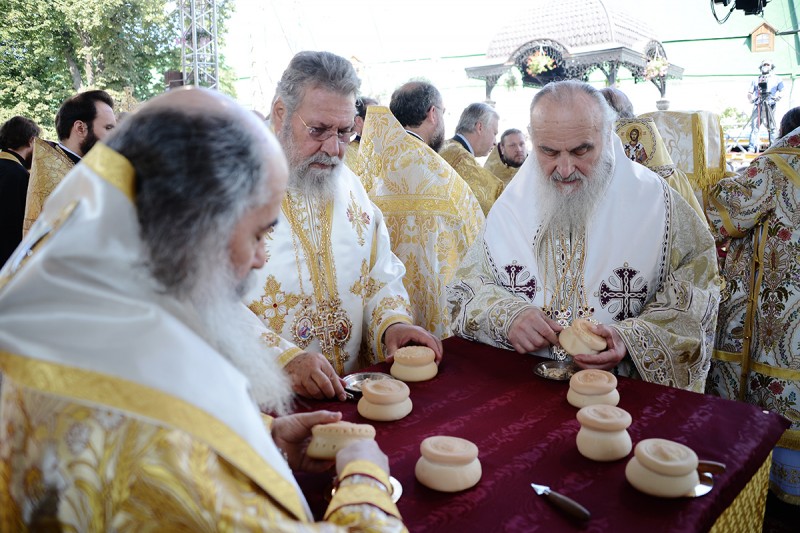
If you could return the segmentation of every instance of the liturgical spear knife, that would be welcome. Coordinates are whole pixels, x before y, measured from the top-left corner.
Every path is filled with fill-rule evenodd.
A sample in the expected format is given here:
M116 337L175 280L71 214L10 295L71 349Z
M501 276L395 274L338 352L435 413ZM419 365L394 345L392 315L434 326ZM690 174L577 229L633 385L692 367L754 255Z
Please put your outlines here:
M532 483L531 485L538 495L543 496L549 500L549 502L576 519L583 521L589 520L590 516L590 512L584 507L572 499L554 491L551 491L549 487Z

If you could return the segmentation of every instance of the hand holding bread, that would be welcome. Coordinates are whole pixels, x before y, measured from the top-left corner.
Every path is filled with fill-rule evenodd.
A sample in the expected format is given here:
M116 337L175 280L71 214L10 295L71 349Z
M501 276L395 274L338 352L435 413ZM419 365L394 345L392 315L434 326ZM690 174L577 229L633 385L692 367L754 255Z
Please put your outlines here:
M320 472L328 469L332 466L330 460L319 460L308 456L306 451L312 432L312 428L317 425L335 423L341 420L341 413L321 410L307 413L301 413L283 416L273 419L271 427L271 433L276 446L286 454L291 469L312 472Z
M360 440L375 440L375 428L368 424L357 424L344 421L316 425L311 428L312 437L306 452L309 457L317 459L334 460L338 452L353 442Z
M627 349L620 335L615 328L600 324L595 324L587 323L586 329L593 337L600 337L605 341L606 345L604 349L597 351L591 350L588 352L571 354L575 363L580 367L584 369L591 369L612 370L627 354ZM580 320L575 320L570 328L566 328L565 331L571 329ZM596 346L599 346L599 341L595 338Z

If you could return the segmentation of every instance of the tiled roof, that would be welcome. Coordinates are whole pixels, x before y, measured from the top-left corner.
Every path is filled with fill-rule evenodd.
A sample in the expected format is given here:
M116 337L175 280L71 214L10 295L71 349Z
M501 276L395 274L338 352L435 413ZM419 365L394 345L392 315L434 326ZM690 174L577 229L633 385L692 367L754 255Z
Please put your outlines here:
M643 53L646 43L658 39L647 24L625 11L608 6L603 0L529 0L529 7L498 33L488 46L487 59L507 60L518 48L531 41L541 39L549 39L560 42L571 53L591 51L620 47L626 47Z

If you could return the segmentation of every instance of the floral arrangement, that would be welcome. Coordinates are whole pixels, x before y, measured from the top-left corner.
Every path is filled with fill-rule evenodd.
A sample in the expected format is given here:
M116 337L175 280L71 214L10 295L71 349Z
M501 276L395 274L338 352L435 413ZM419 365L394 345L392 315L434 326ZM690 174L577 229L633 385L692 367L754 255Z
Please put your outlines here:
M660 56L656 56L647 62L644 76L646 81L655 78L662 78L666 76L669 65L669 61L665 58Z
M528 57L526 71L531 76L536 76L542 73L555 68L555 63L554 59L548 56L542 49L534 52Z

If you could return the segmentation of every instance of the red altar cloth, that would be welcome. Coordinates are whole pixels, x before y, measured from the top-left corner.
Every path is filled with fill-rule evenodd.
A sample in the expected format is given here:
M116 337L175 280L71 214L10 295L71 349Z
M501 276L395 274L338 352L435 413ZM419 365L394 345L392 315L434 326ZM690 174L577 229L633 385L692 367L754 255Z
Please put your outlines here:
M645 532L708 530L760 467L790 422L754 406L625 378L619 378L620 407L628 411L634 420L628 431L634 443L650 437L667 438L690 446L700 458L727 463L726 473L715 475L713 491L700 498L661 499L640 493L627 483L623 472L630 457L608 463L595 462L580 456L574 441L580 426L575 418L577 410L565 401L569 383L546 380L533 374L533 365L542 359L452 338L444 341L445 353L438 376L429 382L409 383L414 410L406 418L395 422L371 422L358 415L355 403L301 401L297 410L331 409L341 411L347 421L372 424L377 430L376 440L389 457L391 474L401 482L404 491L397 505L410 532L568 531ZM414 472L421 440L432 435L451 435L467 439L477 444L484 474L476 487L457 493L440 493L417 483ZM591 520L583 525L568 518L532 490L530 482L546 485L582 503L592 514ZM326 503L320 496L330 489L331 475L297 475L316 516L320 518ZM389 372L385 362L368 370Z

